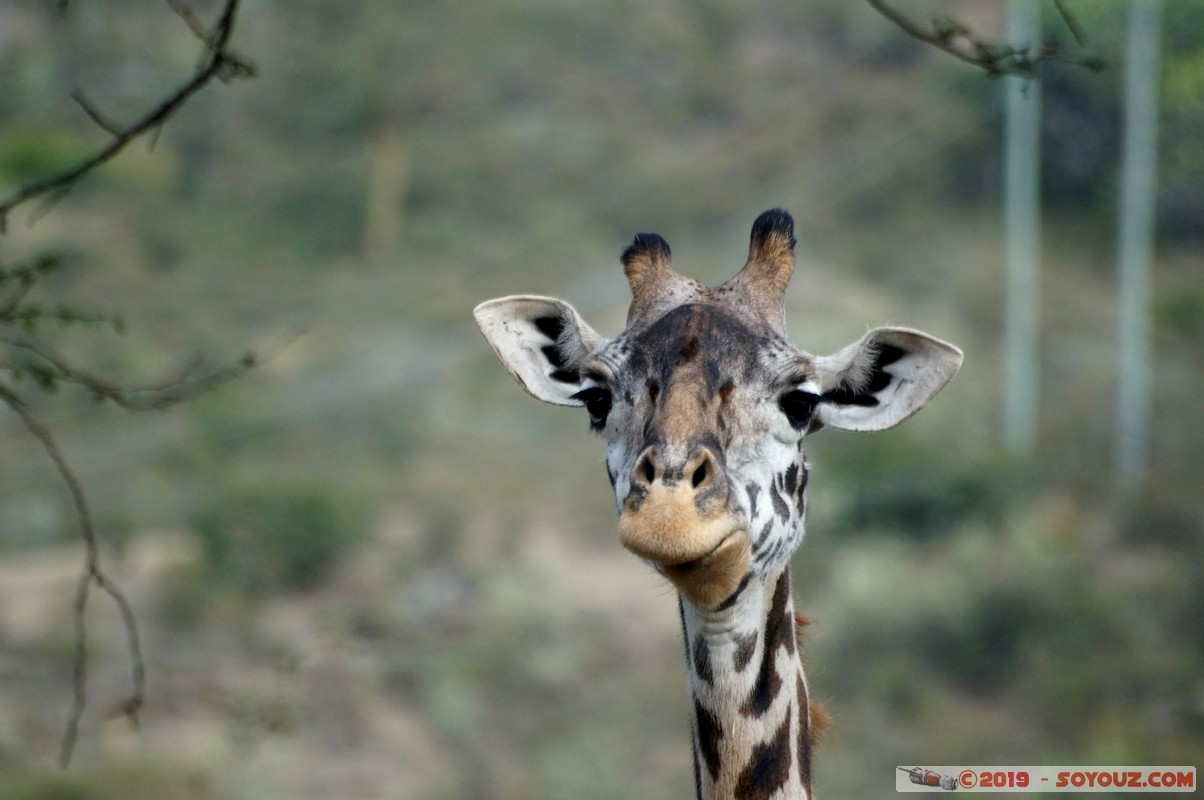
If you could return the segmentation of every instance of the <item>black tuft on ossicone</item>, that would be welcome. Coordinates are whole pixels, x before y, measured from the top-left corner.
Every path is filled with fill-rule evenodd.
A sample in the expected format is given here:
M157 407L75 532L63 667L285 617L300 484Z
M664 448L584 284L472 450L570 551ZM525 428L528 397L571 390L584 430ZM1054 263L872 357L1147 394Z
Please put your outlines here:
M646 258L652 261L668 261L671 257L671 252L668 244L664 238L654 233L639 233L634 236L631 244L622 252L620 259L624 266L628 266L634 261L641 258Z
M763 212L754 222L750 238L755 249L761 247L773 234L784 236L789 240L789 246L792 251L797 243L794 234L794 224L792 216L782 208L775 208Z

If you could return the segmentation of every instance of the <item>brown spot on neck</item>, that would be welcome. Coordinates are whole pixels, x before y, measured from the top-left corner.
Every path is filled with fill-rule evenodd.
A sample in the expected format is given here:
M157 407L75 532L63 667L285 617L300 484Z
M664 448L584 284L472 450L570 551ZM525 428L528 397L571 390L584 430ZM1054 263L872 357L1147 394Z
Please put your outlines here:
M742 672L748 665L755 653L756 646L759 636L758 632L751 632L737 638L737 646L733 658L733 667L737 673Z
M741 771L735 789L734 797L738 800L765 800L788 782L793 756L793 749L790 742L790 733L793 709L787 711L785 718L771 739L755 746L748 761Z
M719 720L695 698L694 706L697 738L697 754L701 759L712 781L717 781L721 767L720 742L724 734Z
M781 688L782 680L777 671L776 663L778 650L784 648L789 654L794 655L796 633L793 615L788 612L790 601L790 573L788 567L783 570L778 579L766 621L760 666L753 687L740 710L744 716L756 718L764 715L769 709Z

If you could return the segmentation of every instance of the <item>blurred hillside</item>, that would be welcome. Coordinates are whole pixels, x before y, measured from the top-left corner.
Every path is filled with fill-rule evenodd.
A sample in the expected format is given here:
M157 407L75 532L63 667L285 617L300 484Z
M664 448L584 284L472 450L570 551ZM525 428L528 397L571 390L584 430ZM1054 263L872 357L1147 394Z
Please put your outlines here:
M475 303L511 292L561 295L608 335L621 329L628 293L616 255L637 230L664 234L680 271L717 284L743 264L752 218L776 204L795 214L800 259L787 299L788 329L800 347L832 353L877 323L914 325L963 347L967 366L930 408L899 430L868 436L824 431L809 444L813 475L807 540L794 560L800 607L816 619L807 649L812 687L835 719L816 758L820 797L886 797L896 764L1204 764L1204 370L1204 9L1190 0L1167 0L1164 15L1151 473L1143 490L1125 498L1112 490L1116 223L1125 4L1071 4L1108 66L1101 74L1056 64L1042 72L1044 208L1039 447L1032 459L1007 459L1000 449L1002 241L1000 218L1001 84L908 38L861 2L607 2L579 8L537 0L419 4L259 0L243 8L234 40L259 77L205 90L171 119L150 149L138 144L30 223L20 211L0 241L0 264L58 251L66 265L41 291L46 299L123 313L127 335L98 328L47 332L69 354L133 385L190 362L229 363L251 348L270 360L224 390L167 413L130 416L63 389L40 406L90 495L111 570L128 588L144 629L149 688L140 732L110 717L129 673L116 613L101 595L91 601L93 683L75 767L61 775L52 766L70 700L71 593L81 559L69 500L53 467L6 408L0 414L0 798L664 798L685 796L692 779L677 614L672 593L618 545L600 451L583 414L530 402L495 361L470 320ZM196 39L165 4L51 3L11 0L0 8L0 191L93 150L106 137L69 98L76 87L116 120L135 116L195 67ZM955 3L958 16L996 37L1005 3ZM943 6L914 4L917 20Z

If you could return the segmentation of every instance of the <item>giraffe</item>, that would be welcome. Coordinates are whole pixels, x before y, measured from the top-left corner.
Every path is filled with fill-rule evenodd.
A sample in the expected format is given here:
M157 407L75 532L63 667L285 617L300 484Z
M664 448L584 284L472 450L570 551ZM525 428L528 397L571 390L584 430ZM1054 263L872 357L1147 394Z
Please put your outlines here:
M616 498L619 543L669 580L677 592L691 697L695 788L698 799L812 798L812 751L821 717L811 700L799 650L804 618L794 612L789 559L803 538L809 468L804 454L803 437L824 427L873 432L899 424L922 408L959 370L963 356L958 348L919 331L896 327L875 328L833 356L814 356L788 342L784 329L784 293L794 267L794 222L786 211L772 208L753 222L747 263L731 280L710 288L673 270L669 245L657 234L639 233L620 256L632 296L625 329L613 339L600 336L566 301L540 296L511 296L484 302L473 311L479 327L505 368L529 394L550 404L585 407L592 428L606 440L605 467Z

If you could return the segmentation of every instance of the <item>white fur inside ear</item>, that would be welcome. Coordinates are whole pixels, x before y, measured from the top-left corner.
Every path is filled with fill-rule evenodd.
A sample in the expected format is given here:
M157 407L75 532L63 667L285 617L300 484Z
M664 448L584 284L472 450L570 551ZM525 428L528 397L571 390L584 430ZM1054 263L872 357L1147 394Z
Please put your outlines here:
M868 334L863 339L844 348L834 355L815 358L816 372L820 379L821 394L843 386L857 393L868 387L882 346Z
M857 431L885 430L901 423L919 411L949 382L959 369L963 360L963 353L952 345L918 331L901 328L879 328L871 331L858 342L832 356L815 359L814 370L824 398L815 410L819 421L831 427ZM888 347L892 351L890 359L885 358Z
M567 319L555 343L556 348L562 362L567 369L579 371L585 360L604 340L595 334L592 340L586 341L589 337L583 336L581 327L584 323L577 324ZM591 329L589 333L594 333Z
M558 405L579 406L583 403L573 397L583 387L575 369L594 350L607 341L588 326L573 307L565 301L542 296L511 296L488 301L477 306L473 313L481 331L499 359L514 378L528 393L540 400Z

